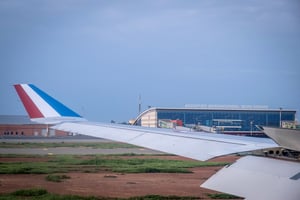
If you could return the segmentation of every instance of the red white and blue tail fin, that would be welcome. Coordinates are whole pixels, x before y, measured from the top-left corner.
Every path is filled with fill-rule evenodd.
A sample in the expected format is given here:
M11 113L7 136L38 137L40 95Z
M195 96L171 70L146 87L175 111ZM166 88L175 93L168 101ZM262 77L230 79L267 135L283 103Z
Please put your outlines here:
M58 123L66 121L80 121L84 119L75 112L70 109L61 103L44 92L32 84L18 84L14 86L22 102L29 116L32 121L36 121L42 123Z

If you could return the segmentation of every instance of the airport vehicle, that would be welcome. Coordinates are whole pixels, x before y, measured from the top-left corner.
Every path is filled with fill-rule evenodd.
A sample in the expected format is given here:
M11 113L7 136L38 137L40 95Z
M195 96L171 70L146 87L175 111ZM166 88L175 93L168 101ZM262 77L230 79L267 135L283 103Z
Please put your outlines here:
M287 142L282 143L281 139L275 142L271 139L267 138L259 138L227 135L206 133L182 132L159 128L149 128L134 126L101 123L88 121L32 84L16 84L15 88L31 120L41 123L52 124L52 128L65 131L123 142L178 155L198 160L207 160L215 157L242 152L253 152L261 150L267 155L275 148L278 149L279 155L285 148L287 152L292 151L295 153L299 152L300 137L297 133L293 134L293 145ZM247 199L270 199L275 200L283 199L300 200L300 165L299 161L266 157L264 156L244 155L233 164L223 168L201 185L203 187L244 197ZM281 133L273 133L277 135Z

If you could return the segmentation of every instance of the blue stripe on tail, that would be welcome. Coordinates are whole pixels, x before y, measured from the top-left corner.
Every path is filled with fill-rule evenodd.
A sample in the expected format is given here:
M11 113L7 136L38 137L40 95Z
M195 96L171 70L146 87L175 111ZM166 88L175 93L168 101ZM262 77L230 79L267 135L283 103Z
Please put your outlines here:
M76 113L61 103L44 92L38 88L34 85L33 84L29 84L30 87L42 98L55 110L62 116L69 117L82 117Z

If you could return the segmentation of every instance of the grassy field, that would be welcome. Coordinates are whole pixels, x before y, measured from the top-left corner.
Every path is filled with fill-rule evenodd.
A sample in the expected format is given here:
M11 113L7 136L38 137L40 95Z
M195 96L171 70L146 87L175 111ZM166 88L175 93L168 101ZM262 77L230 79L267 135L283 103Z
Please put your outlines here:
M13 155L0 155L0 158L14 158L21 157L32 158L33 160L39 158L37 162L0 162L0 174L41 174L64 173L77 171L84 172L95 172L101 170L116 172L127 173L190 173L189 168L197 167L218 166L223 166L229 163L192 161L186 161L159 159L158 158L154 159L150 157L152 155L145 155L143 159L137 158L135 154L111 155L92 155L88 156L68 155ZM0 148L29 148L72 147L76 148L81 147L86 147L107 149L118 148L133 148L137 146L127 144L110 142L112 143L63 143L8 143L0 142ZM127 159L124 159L125 155Z
M144 156L144 158L138 158L133 154L129 155L91 155L89 156L65 155L59 155L31 156L27 155L26 158L32 158L33 161L36 159L36 162L0 162L0 174L50 174L54 173L83 172L89 173L90 172L96 172L100 170L125 173L191 173L190 168L196 167L219 166L223 166L229 163L215 162L207 162L184 160L170 160L155 158L150 157L152 156ZM21 157L21 155L1 155L0 158L12 158ZM123 157L126 156L126 159Z
M20 200L24 199L29 200L38 200L36 199L43 200L146 200L167 200L171 199L178 200L188 200L199 199L196 197L184 197L168 196L150 195L141 197L121 198L96 197L92 196L88 197L83 197L75 195L60 195L48 193L48 191L44 189L29 189L27 190L19 190L9 194L4 195L0 195L0 200Z
M192 173L192 168L196 167L219 166L223 166L230 163L218 162L205 162L189 160L180 160L172 159L172 155L161 154L155 155L138 155L132 154L110 155L19 155L7 154L9 155L0 154L0 174L45 174L45 180L53 182L61 182L67 179L71 179L68 175L69 172L93 173L101 171L124 173ZM19 190L9 194L0 194L0 200L24 199L33 200L39 199L44 200L101 200L105 199L112 200L126 200L126 198L89 197L85 197L70 195L62 195L52 194L44 189L30 189L26 190ZM109 149L114 148L135 148L135 146L121 143L0 143L0 148L39 148L72 147L76 148L85 147ZM128 198L128 200L139 200L144 199L148 200L173 199L200 199L197 197L187 197L167 196L150 195L146 196ZM213 199L236 199L237 197L225 194L207 194L207 197Z
M199 199L199 197L191 197L185 196L187 197L171 196L149 195L145 196L126 198L118 198L100 197L96 197L92 196L88 197L84 197L75 195L62 195L52 194L48 192L48 191L44 189L34 188L35 189L19 190L9 194L0 194L0 200L24 200L22 199L31 200L192 200ZM220 194L216 195L207 195L212 199L238 199L235 196L226 194Z

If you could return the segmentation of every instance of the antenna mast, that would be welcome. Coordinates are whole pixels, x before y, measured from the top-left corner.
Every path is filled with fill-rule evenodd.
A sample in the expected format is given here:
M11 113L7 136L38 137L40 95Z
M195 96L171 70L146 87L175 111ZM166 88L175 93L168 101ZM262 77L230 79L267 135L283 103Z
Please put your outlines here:
M142 113L141 112L141 103L142 105L141 100L141 94L139 94L139 98L138 109L139 113L138 114Z

